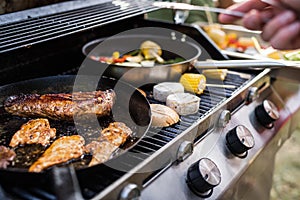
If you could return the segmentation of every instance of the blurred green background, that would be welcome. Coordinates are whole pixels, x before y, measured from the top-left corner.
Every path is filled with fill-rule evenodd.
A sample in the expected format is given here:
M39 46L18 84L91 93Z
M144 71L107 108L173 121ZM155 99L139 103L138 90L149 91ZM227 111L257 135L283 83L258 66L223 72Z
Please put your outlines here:
M271 192L271 196L270 200L300 200L300 130L296 130L292 135L284 144L278 152L276 156L275 166L275 170L273 180L273 186Z

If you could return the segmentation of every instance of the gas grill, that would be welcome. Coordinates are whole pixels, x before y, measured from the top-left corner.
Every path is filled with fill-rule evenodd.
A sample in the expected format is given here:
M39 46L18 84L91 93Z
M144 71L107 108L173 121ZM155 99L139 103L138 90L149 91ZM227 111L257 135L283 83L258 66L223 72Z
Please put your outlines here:
M130 150L115 160L77 172L72 166L52 168L46 172L45 180L39 180L39 174L33 174L31 183L22 183L22 173L19 180L2 183L1 179L10 180L1 173L0 199L118 199L122 200L137 199L268 199L271 186L275 154L298 125L300 92L297 67L288 67L275 69L252 69L236 70L228 74L222 84L235 86L234 89L207 87L201 97L198 113L180 117L180 122L169 127L161 128L150 127L144 137ZM78 0L55 4L8 14L0 15L0 36L1 86L19 81L48 76L61 76L76 75L84 59L81 49L89 41L99 38L108 37L130 29L146 27L161 27L179 32L192 38L199 43L202 51L199 59L204 61L207 57L217 60L231 59L222 53L200 28L188 25L148 20L146 14L157 9L148 1L118 0L82 1ZM140 89L146 92L149 103L160 103L153 98L152 89L153 85L149 84ZM190 73L197 73L196 69L191 69Z

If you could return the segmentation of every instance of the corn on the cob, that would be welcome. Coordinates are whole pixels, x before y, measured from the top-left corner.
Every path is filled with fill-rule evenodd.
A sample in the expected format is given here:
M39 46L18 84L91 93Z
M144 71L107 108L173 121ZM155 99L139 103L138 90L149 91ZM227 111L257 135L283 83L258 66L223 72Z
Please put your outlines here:
M229 70L225 69L205 69L207 70L203 70L202 73L202 74L208 78L220 80L223 80L221 81L225 80L225 79L227 75L227 71Z
M200 74L186 73L182 75L180 79L180 82L184 87L186 91L192 92L196 94L202 94L206 86L206 77L202 74Z

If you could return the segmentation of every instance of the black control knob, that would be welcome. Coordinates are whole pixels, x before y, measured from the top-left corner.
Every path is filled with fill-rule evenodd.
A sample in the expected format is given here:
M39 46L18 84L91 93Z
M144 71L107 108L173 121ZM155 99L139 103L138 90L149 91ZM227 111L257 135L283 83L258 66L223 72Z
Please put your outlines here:
M203 158L201 159L190 166L187 173L187 179L186 181L190 189L197 195L201 197L210 197L213 191L213 188L220 184L221 180L221 174L218 168L215 163L211 160L207 158Z
M250 131L244 126L242 125L238 125L240 126L237 126L231 130L226 134L226 144L231 153L241 158L243 158L247 156L247 153L249 149L253 148L255 143L254 138Z
M273 122L279 119L279 113L278 109L275 105L275 104L268 100L264 100L263 103L255 108L255 115L259 123L263 126L267 128L272 128L273 126Z

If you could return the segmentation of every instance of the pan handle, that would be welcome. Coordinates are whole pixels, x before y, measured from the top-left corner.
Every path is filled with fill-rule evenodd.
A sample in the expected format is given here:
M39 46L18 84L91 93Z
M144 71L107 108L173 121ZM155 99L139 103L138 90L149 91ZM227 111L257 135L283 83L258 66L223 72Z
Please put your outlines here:
M218 68L223 69L221 68L228 69L241 69L245 70L249 69L253 70L254 69L276 68L279 68L289 66L284 63L284 62L268 60L219 60L209 60L205 61L197 61L194 63L194 67L198 69L213 69Z

